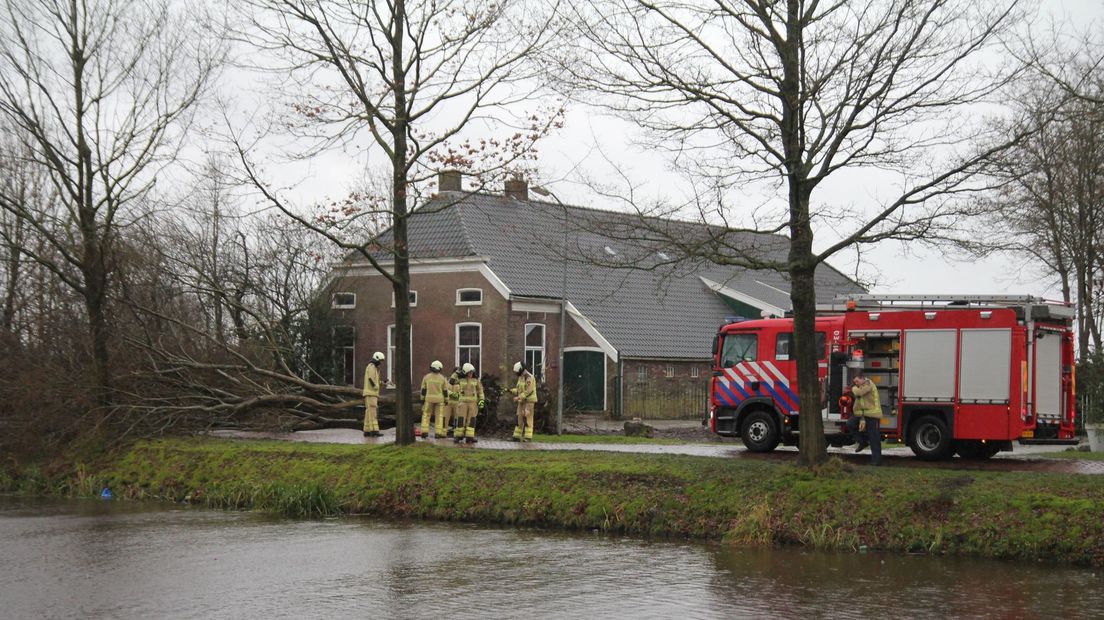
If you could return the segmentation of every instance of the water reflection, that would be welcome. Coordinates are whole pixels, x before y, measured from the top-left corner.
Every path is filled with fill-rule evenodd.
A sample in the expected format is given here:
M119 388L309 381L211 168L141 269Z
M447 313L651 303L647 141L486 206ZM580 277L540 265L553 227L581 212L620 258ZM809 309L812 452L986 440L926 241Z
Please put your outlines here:
M857 617L1104 618L1104 601L1099 594L1104 579L1090 570L928 557L807 553L797 550L745 550L718 544L679 543L519 529L365 520L290 521L254 515L116 502L43 502L0 499L0 599L3 616L16 618L61 617L379 617L388 618L583 617L682 618L783 617Z

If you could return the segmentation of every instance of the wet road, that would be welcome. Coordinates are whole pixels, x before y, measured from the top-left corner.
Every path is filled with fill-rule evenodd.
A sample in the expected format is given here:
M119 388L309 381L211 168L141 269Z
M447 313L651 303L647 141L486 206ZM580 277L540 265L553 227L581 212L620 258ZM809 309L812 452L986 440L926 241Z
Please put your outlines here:
M458 449L525 450L568 450L614 452L641 454L668 454L754 460L773 462L791 462L797 458L797 449L782 447L771 453L764 454L748 452L738 440L730 440L720 443L646 444L590 443L583 444L535 441L530 443L519 443L493 438L480 438L476 445L456 444L450 439L429 440L436 445ZM910 449L903 447L882 450L884 466L932 468L978 471L1016 471L1066 473L1096 475L1104 474L1104 461L1053 459L1045 458L1046 452L1064 451L1065 447L1033 446L1029 448L1017 446L1013 453L1001 453L989 460L968 460L957 458L939 462L925 462L914 457ZM360 431L345 429L325 429L290 433L238 431L216 431L210 434L220 437L246 439L264 439L312 443L349 444L385 444L394 442L394 429L388 430L380 438L365 438ZM856 465L868 464L869 453L854 454L851 447L829 449L829 453Z

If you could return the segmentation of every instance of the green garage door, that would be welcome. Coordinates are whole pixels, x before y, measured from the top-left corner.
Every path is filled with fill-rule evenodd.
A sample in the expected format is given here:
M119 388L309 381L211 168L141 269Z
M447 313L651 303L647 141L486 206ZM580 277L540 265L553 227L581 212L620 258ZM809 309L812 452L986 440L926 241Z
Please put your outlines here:
M604 396L605 364L605 354L600 351L564 351L565 380L565 408L588 411L599 411L605 409Z

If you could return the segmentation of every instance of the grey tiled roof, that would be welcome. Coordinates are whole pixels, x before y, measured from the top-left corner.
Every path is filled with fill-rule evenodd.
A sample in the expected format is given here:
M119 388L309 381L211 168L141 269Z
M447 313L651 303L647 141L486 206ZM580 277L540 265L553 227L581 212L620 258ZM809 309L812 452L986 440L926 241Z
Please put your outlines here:
M701 276L779 308L790 309L787 278L774 271L745 269L702 262L645 270L615 266L629 261L641 266L656 262L655 249L641 250L638 242L628 242L622 232L639 224L638 216L567 206L537 200L521 201L507 197L478 194L465 197L454 206L439 210L440 202L432 202L409 218L408 239L411 258L482 257L515 296L560 299L564 265L567 269L567 297L623 356L666 359L703 359L709 356L712 335L732 312L722 299L702 282ZM823 265L816 274L818 299L826 302L840 292L862 292L862 288L832 268ZM769 258L784 259L787 248L786 239L777 236L746 235L747 243L757 243ZM686 228L679 234L694 235L708 229L704 225L664 220L653 221ZM565 222L567 231L567 261L563 261ZM380 241L387 244L390 231L381 234ZM595 264L595 260L609 259L607 265Z

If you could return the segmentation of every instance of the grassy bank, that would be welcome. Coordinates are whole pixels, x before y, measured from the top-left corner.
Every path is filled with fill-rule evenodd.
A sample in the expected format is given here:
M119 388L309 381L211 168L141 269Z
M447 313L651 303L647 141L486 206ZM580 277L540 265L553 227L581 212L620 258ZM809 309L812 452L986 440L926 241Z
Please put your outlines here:
M1104 566L1104 481L1098 477L1032 473L959 472L910 468L854 468L836 461L815 473L776 463L678 456L576 452L463 450L427 445L409 447L299 444L201 439L177 439L140 443L98 462L0 474L0 489L10 492L93 495L106 485L123 499L162 498L222 508L263 510L298 516L357 514L602 530L644 535L726 539L739 544L797 544L829 549L867 548L914 552L966 554L1009 559L1053 560Z

